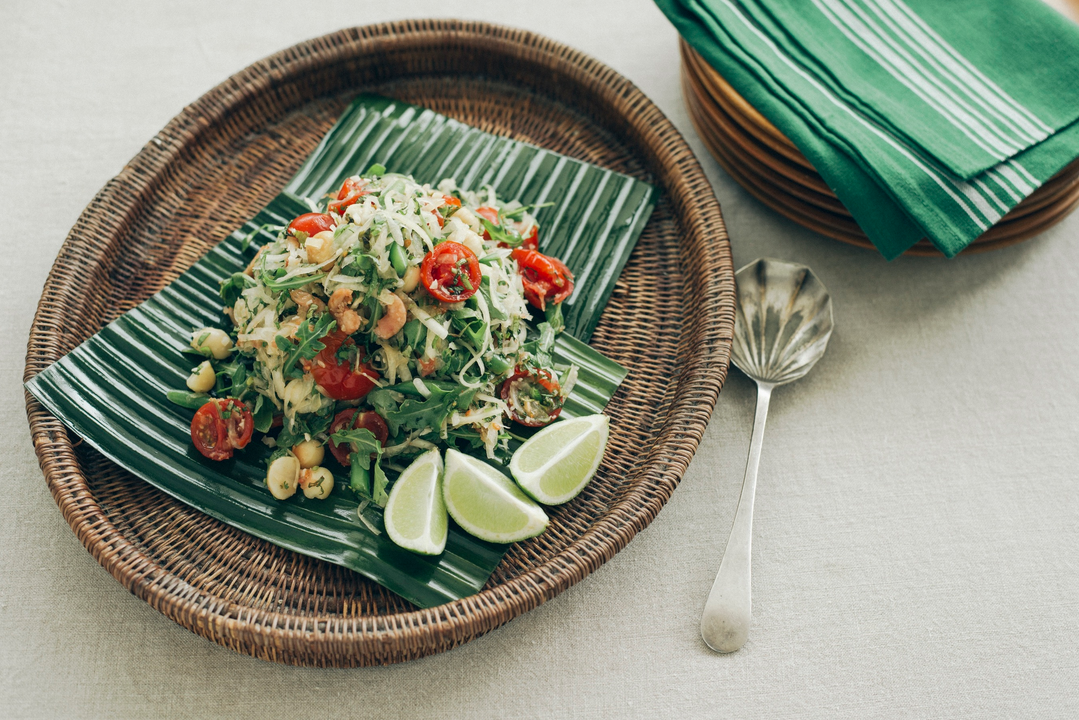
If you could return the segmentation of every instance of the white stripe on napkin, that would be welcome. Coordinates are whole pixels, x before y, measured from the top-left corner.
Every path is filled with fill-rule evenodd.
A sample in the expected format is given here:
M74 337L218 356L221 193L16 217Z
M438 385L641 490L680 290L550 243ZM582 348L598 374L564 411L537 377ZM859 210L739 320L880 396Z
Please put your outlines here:
M871 57L883 68L926 102L990 156L1004 162L986 172L1016 203L1042 184L1019 163L993 152L986 144L997 145L999 140L1009 143L1012 152L1020 150L1023 145L1017 145L1007 137L1007 129L998 126L993 122L1000 117L991 118L966 103L937 78L935 73L905 52L881 27L854 4L855 0L821 0L829 5L824 7L820 0L813 0L816 6L850 41ZM999 196L982 182L977 186L1003 209ZM971 121L971 115L976 115L980 121ZM907 38L901 38L910 46L912 42ZM927 87L927 83L935 86L937 91ZM853 17L849 11L857 12L858 18ZM947 99L941 98L940 92L947 94ZM1025 144L1027 139L1019 137L1019 141ZM898 52L903 59L896 57ZM1026 182L1021 175L1031 182Z
M728 9L738 19L784 63L821 93L824 97L837 107L845 111L866 128L875 134L916 166L939 186L968 216L977 227L984 231L989 227L962 198L970 200L992 225L1002 217L992 208L972 185L949 176L938 174L923 161L916 152L838 99L827 89L795 63L768 37L737 8L731 4L730 0L720 0Z
M1023 199L1022 195L1016 193L1010 184L1006 182L1004 178L995 170L992 169L987 172L988 177L994 181L1017 203Z
M946 78L950 77L960 90L976 93L997 110L1001 118L1007 118L1020 125L1032 140L1040 142L1054 132L1053 128L1042 121L1032 112L1005 92L948 43L904 3L900 0L868 0L875 3L904 29L910 45L915 48L923 47L935 58L944 64L950 72L942 74Z
M1008 120L979 98L968 91L962 93L982 107L972 107L951 85L959 85L954 77L937 63L935 57L924 49L921 44L914 41L872 5L875 0L861 0L861 4L867 8L883 21L889 33L855 4L855 0L847 0L848 7L858 13L862 20L873 27L881 38L888 42L895 51L901 53L924 77L968 113L975 116L997 136L1005 142L1015 146L1015 152L1037 140L1019 130ZM904 45L917 53L928 61L928 66L913 57L904 49Z
M998 162L1002 161L1019 150L1020 146L1001 137L977 118L954 101L924 70L909 54L895 48L880 28L858 8L849 3L844 7L843 0L813 0L814 4L830 22L846 36L849 41L877 62L877 64L910 90L966 136L985 153Z

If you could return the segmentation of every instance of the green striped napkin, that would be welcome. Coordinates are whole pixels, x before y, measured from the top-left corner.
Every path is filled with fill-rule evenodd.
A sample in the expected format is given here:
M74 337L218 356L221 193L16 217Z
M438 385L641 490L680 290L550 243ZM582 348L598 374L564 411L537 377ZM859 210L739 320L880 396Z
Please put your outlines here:
M740 93L800 148L886 258L895 258L924 235L951 258L1079 154L1079 27L1036 0L655 0L682 35Z

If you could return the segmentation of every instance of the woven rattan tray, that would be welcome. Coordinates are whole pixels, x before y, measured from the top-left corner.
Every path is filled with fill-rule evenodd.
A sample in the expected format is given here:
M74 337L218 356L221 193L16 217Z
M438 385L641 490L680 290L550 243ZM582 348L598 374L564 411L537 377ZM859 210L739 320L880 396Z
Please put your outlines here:
M181 625L217 643L264 659L301 665L350 666L393 663L444 651L489 631L565 590L609 559L653 519L673 491L697 447L726 374L734 314L734 283L729 244L713 191L681 136L657 108L626 79L581 53L536 35L481 23L421 21L354 28L306 42L252 65L200 98L159 133L95 198L72 229L49 276L29 338L26 379L34 376L110 321L160 289L277 193L356 93L372 91L420 104L490 132L510 136L647 180L661 188L661 197L590 343L631 371L611 405L612 437L603 468L583 495L552 512L551 528L540 537L513 546L481 594L422 612L354 572L278 548L207 517L129 475L84 445L27 395L32 436L43 472L62 513L90 553L129 590Z

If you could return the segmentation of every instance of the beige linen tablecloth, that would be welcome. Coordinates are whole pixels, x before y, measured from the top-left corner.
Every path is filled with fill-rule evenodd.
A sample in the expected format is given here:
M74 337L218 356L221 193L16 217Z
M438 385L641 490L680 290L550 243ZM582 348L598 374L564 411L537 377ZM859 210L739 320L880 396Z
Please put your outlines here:
M679 96L676 34L650 2L321 2L75 3L5 0L0 5L0 221L4 240L0 311L3 320L0 539L0 717L111 717L724 718L1071 718L1079 712L1079 214L1022 246L956 260L904 259L888 264L876 255L818 236L768 212L720 170L695 137ZM732 237L737 266L764 255L811 265L833 293L837 328L827 354L806 380L775 392L760 472L754 547L754 623L748 645L734 656L714 656L699 641L697 624L732 521L749 440L754 398L751 382L733 370L698 454L676 493L656 521L602 569L546 605L455 651L393 668L324 671L277 666L232 653L177 626L128 593L84 551L49 496L30 443L20 386L27 333L46 275L67 231L98 189L185 105L250 62L307 38L345 27L408 16L479 18L538 31L590 53L636 82L686 134L714 184Z

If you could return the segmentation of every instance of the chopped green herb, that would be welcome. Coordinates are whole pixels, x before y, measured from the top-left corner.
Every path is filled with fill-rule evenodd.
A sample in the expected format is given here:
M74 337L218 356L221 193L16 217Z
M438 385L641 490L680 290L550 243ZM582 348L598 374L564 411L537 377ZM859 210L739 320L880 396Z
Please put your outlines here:
M336 327L336 322L331 314L324 313L313 320L302 321L296 333L296 341L291 341L280 335L275 336L275 341L280 349L287 353L285 360L282 366L282 373L285 378L302 377L304 371L296 365L301 360L312 360L322 350L327 346L320 340L330 334Z

